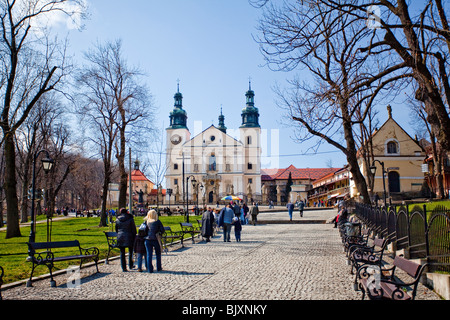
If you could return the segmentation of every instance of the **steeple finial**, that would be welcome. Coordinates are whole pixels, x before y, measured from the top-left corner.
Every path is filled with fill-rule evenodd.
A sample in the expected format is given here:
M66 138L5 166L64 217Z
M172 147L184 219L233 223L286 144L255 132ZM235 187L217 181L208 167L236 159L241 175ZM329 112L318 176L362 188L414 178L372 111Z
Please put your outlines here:
M225 121L224 123L225 118L222 111L222 104L221 106L219 120L219 124L218 129L225 133L227 132L227 127L225 125Z
M249 92L251 89L251 78L249 75Z
M181 80L177 79L177 93L179 93L179 87L180 81Z
M387 107L387 109L389 118L392 118L392 108L389 104Z

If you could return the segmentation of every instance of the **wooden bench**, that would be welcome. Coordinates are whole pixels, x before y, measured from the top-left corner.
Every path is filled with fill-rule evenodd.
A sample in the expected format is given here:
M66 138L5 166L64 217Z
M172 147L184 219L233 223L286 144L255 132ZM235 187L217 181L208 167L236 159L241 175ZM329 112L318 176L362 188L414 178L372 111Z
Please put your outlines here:
M0 266L0 300L2 300L1 289L2 284L3 286L3 282L4 270L2 266Z
M356 245L363 246L367 247L370 233L369 229L366 228L361 231L361 234L357 235L345 235L342 240L344 248L344 252L348 255L349 251L349 248Z
M172 243L176 240L180 240L181 242L182 247L184 247L183 240L184 236L185 235L180 232L176 232L171 230L171 227L167 226L165 226L164 229L165 230L161 237L162 241L162 246L165 253L167 254L168 250L167 244L167 240L170 240L170 244L174 244Z
M108 247L108 252L105 260L105 264L108 264L109 262L109 257L110 253L113 249L117 249L119 248L117 245L117 232L108 232L104 231L105 235L107 239Z
M372 246L361 245L357 244L353 244L349 245L348 252L348 262L352 265L351 274L352 274L359 269L359 267L365 264L376 265L380 267L383 265L383 255L388 242L387 239L381 238L374 238Z
M180 223L181 228L181 232L184 236L184 234L189 234L193 237L192 238L193 243L195 243L195 239L194 241L195 235L202 233L200 231L191 224L193 223Z
M27 287L32 287L32 278L35 268L40 265L46 265L49 269L51 281L51 287L56 287L56 283L53 279L52 270L55 262L74 260L80 260L80 269L83 261L87 259L94 259L97 271L98 272L99 249L95 247L86 248L82 248L78 240L71 241L47 242L35 243L37 242L27 243L29 249L30 255L26 260L33 263L30 278L27 282ZM53 249L70 248L74 248L78 248L77 254L68 256L54 256L58 253L50 251ZM36 252L36 250L44 250L46 251Z
M418 285L423 272L427 264L421 265L399 256L394 257L393 267L386 269L380 269L374 272L379 272L377 280L368 270L374 266L366 265L361 266L357 273L358 281L358 287L362 292L362 299L364 299L366 295L372 300L379 300L383 299L392 300L414 300L416 295ZM405 272L410 281L404 282L397 276L395 271L399 269ZM389 273L388 277L385 273ZM409 294L407 289L411 292Z

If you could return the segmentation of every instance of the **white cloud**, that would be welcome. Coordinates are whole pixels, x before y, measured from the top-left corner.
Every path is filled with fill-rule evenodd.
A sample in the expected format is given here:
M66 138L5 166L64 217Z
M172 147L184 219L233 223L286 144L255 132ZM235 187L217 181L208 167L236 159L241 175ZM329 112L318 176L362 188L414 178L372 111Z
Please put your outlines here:
M66 28L69 30L81 28L83 19L87 12L88 3L87 0L17 0L14 9L15 17L22 17L28 14L36 13L42 10L46 11L33 18L30 23L36 33L38 33L48 28ZM1 0L4 4L6 0Z

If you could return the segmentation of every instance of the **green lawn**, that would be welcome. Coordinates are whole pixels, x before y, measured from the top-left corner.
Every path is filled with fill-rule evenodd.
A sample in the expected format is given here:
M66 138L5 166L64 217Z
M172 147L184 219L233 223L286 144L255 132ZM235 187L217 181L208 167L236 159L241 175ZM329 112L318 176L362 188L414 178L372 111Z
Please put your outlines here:
M81 217L77 218L70 218L58 221L53 221L52 226L51 241L55 241L78 240L83 248L96 247L100 249L100 259L106 258L108 248L104 231L111 231L111 227L98 227L100 218L94 217ZM29 226L21 227L21 237L9 239L5 239L6 231L0 231L0 265L5 269L5 274L3 279L5 284L29 278L32 264L26 261L28 248L27 245L30 228ZM179 223L184 221L184 216L164 216L160 218L164 226L170 226L173 231L178 231L181 229ZM47 242L47 223L38 223L36 226L36 242ZM64 269L73 264L77 264L77 261L57 262L54 270ZM48 273L48 268L45 266L38 266L34 272L34 276ZM75 247L70 249L66 249L56 252L67 252L67 254L74 254ZM138 227L143 221L143 217L135 217L136 226ZM198 217L191 216L189 221L195 224ZM114 250L111 255L118 255L118 250Z

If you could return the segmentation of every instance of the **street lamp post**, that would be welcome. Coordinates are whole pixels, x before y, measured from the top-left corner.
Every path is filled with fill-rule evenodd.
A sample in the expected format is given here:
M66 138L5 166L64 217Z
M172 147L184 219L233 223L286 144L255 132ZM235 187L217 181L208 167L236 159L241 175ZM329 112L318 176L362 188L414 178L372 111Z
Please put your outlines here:
M201 190L202 196L202 203L203 203L202 207L205 207L205 189L202 183L199 183L199 186ZM197 201L198 203L198 198Z
M32 194L31 219L30 230L29 241L30 243L35 242L35 212L34 208L35 196L36 188L35 190L36 175L35 177L36 165L36 161L41 152L45 152L47 157L41 160L44 171L46 174L52 169L54 162L50 157L49 153L47 150L43 149L36 153L33 159L32 180Z
M384 204L386 208L387 206L387 199L385 181L385 173L384 162L378 160L374 160L372 164L372 166L370 166L370 169L372 173L374 176L375 178L376 169L375 162L377 162L381 165L382 169L383 184L384 200Z
M188 203L189 197L188 193L189 183L189 179L192 178L191 184L195 185L197 181L196 181L194 176L193 175L189 175L191 176L186 177L186 195L185 193L186 201L186 222L189 223L189 214Z
M170 210L170 200L173 190L169 188L168 187L166 191L169 197L169 212Z

